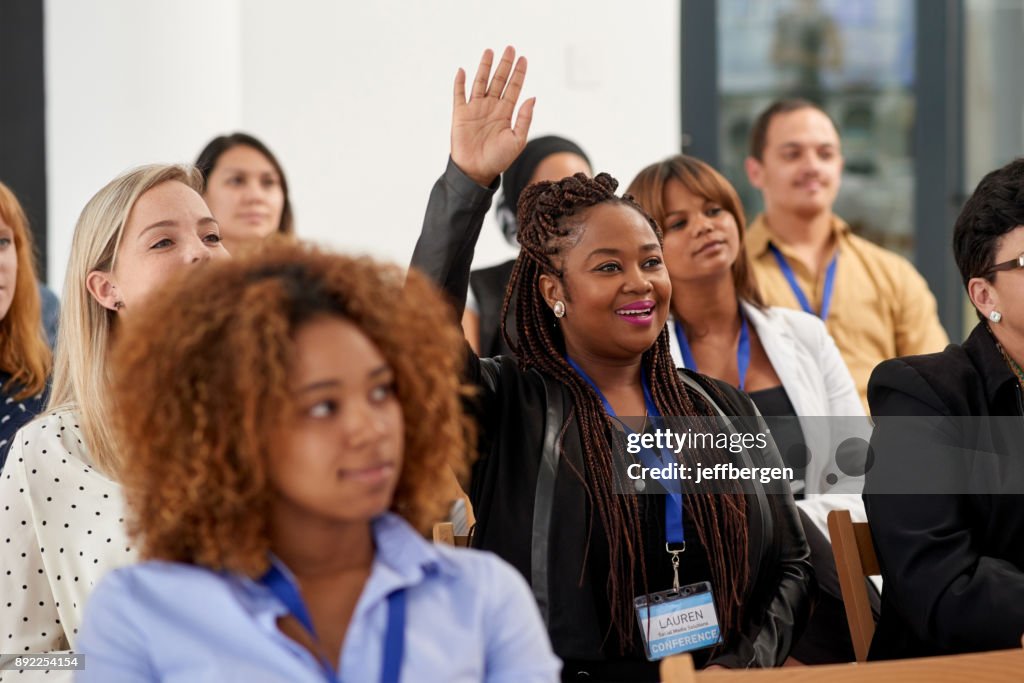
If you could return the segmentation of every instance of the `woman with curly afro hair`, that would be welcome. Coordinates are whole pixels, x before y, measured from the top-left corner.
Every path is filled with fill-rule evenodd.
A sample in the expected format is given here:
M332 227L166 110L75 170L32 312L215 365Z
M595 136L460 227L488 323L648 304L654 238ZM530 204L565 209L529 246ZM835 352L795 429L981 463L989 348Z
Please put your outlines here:
M807 545L787 483L770 488L759 481L729 481L720 486L656 491L657 484L629 480L629 467L640 464L622 447L631 429L651 434L658 423L730 429L729 438L762 436L761 444L734 452L706 447L661 455L641 448L640 459L687 466L782 467L781 459L750 399L724 383L687 371L676 372L665 328L671 300L671 281L664 265L661 228L628 196L616 196L616 180L601 172L592 179L581 173L557 181L532 184L523 191L518 206L520 252L506 292L502 320L514 309L515 329L506 323L503 335L517 357L478 358L469 353L465 371L480 393L471 404L481 433L469 489L477 521L473 545L496 552L528 578L567 680L658 680L657 658L691 648L698 666L734 668L777 666L784 661L808 614L811 579ZM450 165L434 187L412 263L443 285L461 315L474 247L499 174L520 154L526 140L535 101L527 100L511 123L527 65L508 47L492 75L493 52L485 51L467 102L465 73L456 75ZM697 603L712 604L717 618L696 622L688 610ZM716 419L736 415L737 432ZM658 622L662 607L672 616Z
M422 537L446 509L445 480L461 470L472 428L461 410L459 333L438 293L421 277L365 260L332 255L296 245L269 246L250 258L226 262L171 285L161 299L125 326L114 350L113 393L115 434L126 454L121 472L132 533L146 562L108 574L92 594L79 642L89 661L81 681L347 680L352 681L551 681L559 671L525 581L493 555L429 543Z

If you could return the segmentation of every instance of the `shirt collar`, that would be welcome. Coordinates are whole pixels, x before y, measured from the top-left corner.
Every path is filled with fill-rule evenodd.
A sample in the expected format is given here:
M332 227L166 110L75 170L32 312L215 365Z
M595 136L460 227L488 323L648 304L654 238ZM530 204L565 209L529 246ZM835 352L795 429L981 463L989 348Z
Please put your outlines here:
M749 253L755 260L768 251L769 245L773 243L773 237L764 213L760 213L750 225L745 236ZM831 231L837 236L837 241L850 232L850 226L841 218L833 213L831 221ZM783 245L778 245L780 249L784 249Z
M441 573L453 576L457 574L457 568L454 562L440 550L438 546L424 538L398 514L386 513L374 519L373 530L377 552L377 560L396 572L410 585L419 582L427 575Z
M456 576L458 572L456 564L434 544L426 540L400 516L389 512L379 516L372 521L372 531L376 550L370 577L364 590L370 602L382 598L396 589L412 586L437 575ZM241 575L235 575L233 579L252 611L259 611L260 607L271 607L273 612L280 614L285 612L279 602L261 582ZM297 583L294 574L280 559L271 554L270 562L280 570L291 583Z
M1017 409L1013 391L1017 385L1017 378L1007 364L997 345L996 340L987 327L987 323L981 322L974 329L962 346L980 373L989 407L1002 406L1004 401L1009 401L1010 410L1015 414Z

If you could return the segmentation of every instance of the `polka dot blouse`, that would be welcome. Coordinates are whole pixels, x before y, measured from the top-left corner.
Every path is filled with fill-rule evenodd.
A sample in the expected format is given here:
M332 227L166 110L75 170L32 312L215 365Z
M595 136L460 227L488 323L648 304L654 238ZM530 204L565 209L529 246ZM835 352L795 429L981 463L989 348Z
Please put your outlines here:
M74 411L60 411L38 418L16 433L0 478L0 652L11 655L73 650L87 597L100 578L110 570L136 561L135 551L128 543L124 526L124 509L120 486L92 467ZM15 678L18 671L0 671L0 679ZM49 672L45 680L60 680L56 672Z

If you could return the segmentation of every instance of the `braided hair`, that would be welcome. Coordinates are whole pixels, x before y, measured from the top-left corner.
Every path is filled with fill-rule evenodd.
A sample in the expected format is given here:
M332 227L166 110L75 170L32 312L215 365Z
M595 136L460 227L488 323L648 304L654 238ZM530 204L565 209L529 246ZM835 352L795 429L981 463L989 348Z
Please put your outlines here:
M611 613L610 628L617 632L622 651L632 639L635 623L631 598L638 593L635 576L643 576L643 593L647 591L638 496L616 494L612 439L617 432L597 393L566 361L564 340L555 318L537 286L542 273L563 280L562 264L565 253L586 228L584 210L597 204L608 203L630 206L646 218L661 245L664 237L658 225L629 195L615 196L618 182L605 172L591 178L579 173L561 180L536 183L524 189L518 208L520 254L513 269L502 310L502 321L507 320L510 307L515 305L516 339L503 321L502 332L524 370L534 368L560 381L570 392L573 403L565 426L575 417L579 424L585 472L582 479L606 532L611 568L607 584ZM724 638L737 632L742 619L742 598L749 577L746 500L737 494L686 493L686 504L707 553ZM643 352L642 363L654 402L662 416L716 416L715 408L701 400L695 406L671 358L667 330L663 330L652 347ZM722 460L721 454L710 453L702 462Z

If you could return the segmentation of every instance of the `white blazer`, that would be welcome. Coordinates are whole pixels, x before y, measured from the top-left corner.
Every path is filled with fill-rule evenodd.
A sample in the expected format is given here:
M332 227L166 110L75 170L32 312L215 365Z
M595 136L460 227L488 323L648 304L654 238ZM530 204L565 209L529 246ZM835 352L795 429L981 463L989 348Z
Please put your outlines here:
M817 317L802 311L778 307L759 308L741 300L743 314L754 329L797 414L805 441L812 454L805 476L805 498L797 503L828 537L826 518L830 509L849 509L855 521L866 521L862 499L863 477L851 477L842 472L835 463L834 450L837 443L850 436L870 438L870 426L851 375L823 322ZM674 322L670 321L669 330L672 356L679 367L685 367ZM847 417L843 420L825 420L825 418Z

